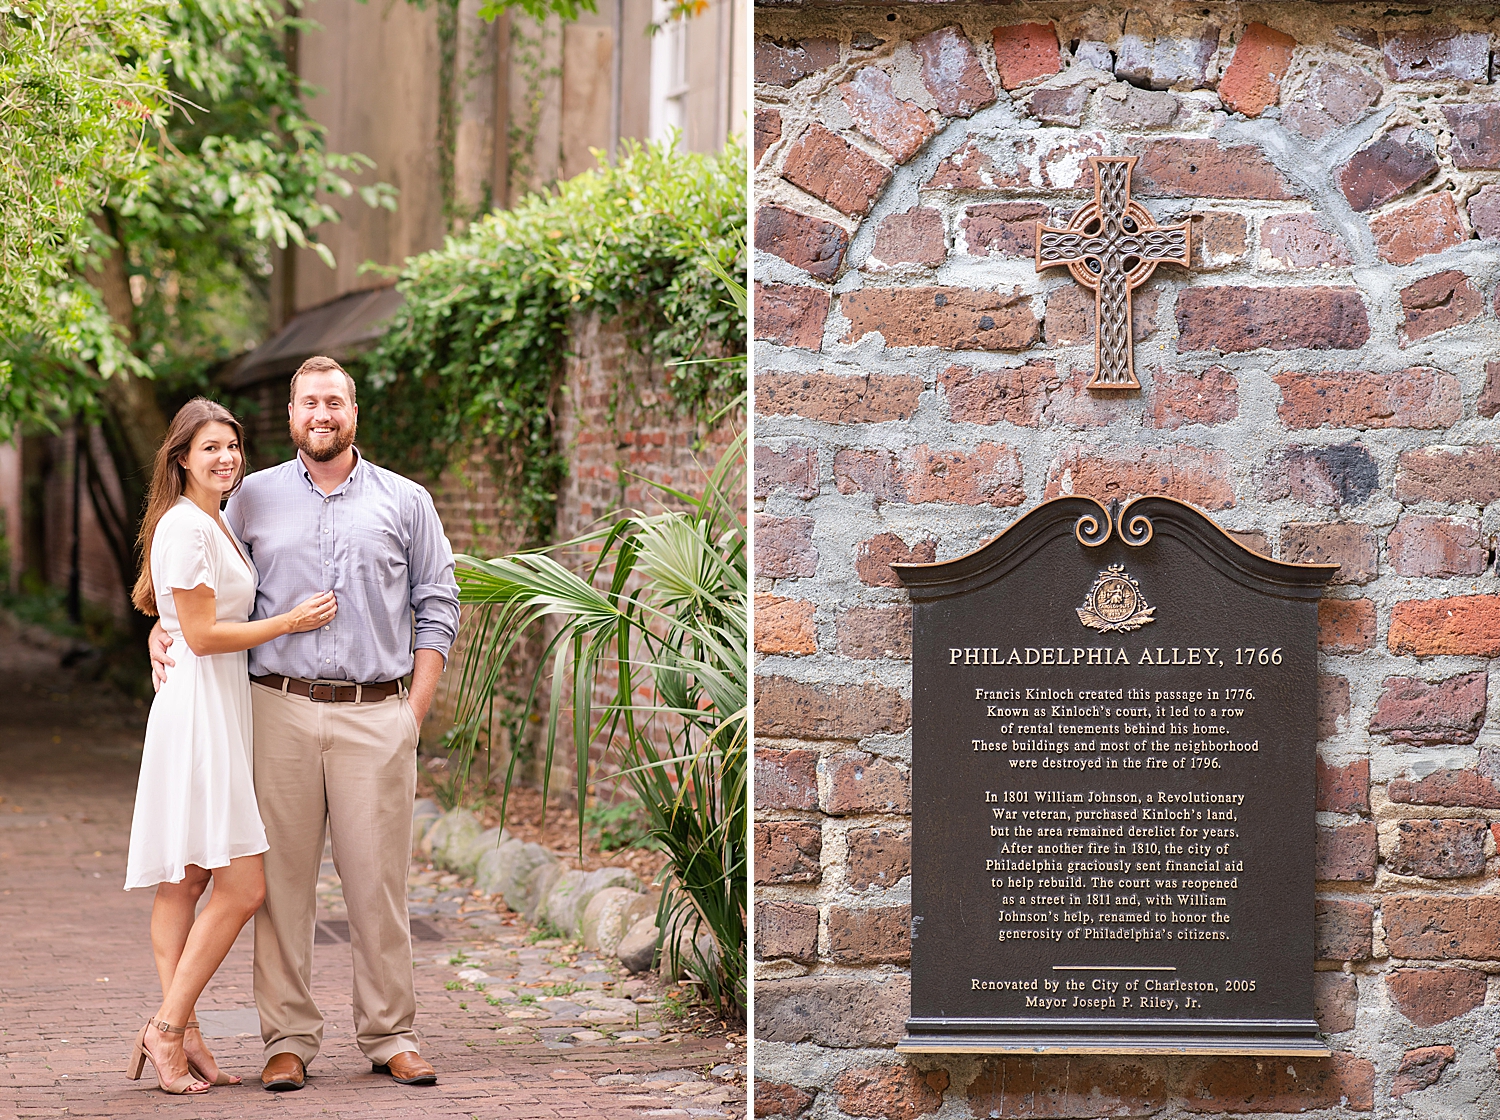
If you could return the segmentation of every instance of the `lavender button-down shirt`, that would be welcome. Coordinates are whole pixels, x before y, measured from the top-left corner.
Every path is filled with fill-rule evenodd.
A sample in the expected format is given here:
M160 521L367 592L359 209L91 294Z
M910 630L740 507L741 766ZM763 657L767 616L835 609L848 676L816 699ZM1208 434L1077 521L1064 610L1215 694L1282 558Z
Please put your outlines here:
M339 607L332 624L312 631L284 636L249 650L249 674L372 683L394 680L412 672L414 649L433 648L446 656L456 637L460 615L452 552L431 498L422 486L360 458L348 479L328 496L315 487L300 458L248 476L225 508L226 521L250 553L260 576L252 620L282 614L318 591L334 590Z

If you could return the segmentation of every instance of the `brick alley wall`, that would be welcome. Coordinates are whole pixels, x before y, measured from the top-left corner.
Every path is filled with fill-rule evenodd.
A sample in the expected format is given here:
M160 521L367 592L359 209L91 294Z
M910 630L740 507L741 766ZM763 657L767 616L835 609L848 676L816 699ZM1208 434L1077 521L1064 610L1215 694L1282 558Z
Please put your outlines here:
M1249 1114L1496 1116L1500 1034L1500 747L1493 659L1500 656L1500 589L1493 550L1500 525L1500 93L1494 7L1188 3L764 6L756 11L756 954L757 1114L816 1118ZM896 1056L909 996L910 606L889 564L966 554L1044 499L1074 492L1106 499L1162 491L1205 510L1248 545L1284 560L1343 565L1320 610L1316 1011L1332 1060ZM1062 270L1034 271L1034 223L1059 224L1093 193L1087 155L1138 155L1133 190L1160 223L1192 220L1193 269L1163 267L1134 297L1138 392L1091 395L1093 300Z

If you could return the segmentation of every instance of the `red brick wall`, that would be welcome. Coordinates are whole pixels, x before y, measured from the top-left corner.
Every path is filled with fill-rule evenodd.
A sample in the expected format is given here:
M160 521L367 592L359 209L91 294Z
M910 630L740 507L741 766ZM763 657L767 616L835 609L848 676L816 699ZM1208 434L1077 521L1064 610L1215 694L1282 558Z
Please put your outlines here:
M1480 1115L1496 1089L1497 1020L1486 1002L1500 963L1500 738L1489 697L1500 632L1494 541L1500 525L1500 112L1491 15L1463 5L1407 14L1327 4L926 4L758 9L756 77L756 920L757 1115L1086 1117L1296 1112L1389 1114L1396 1099L1423 1115ZM1287 560L1343 564L1321 610L1316 1001L1331 1060L896 1056L909 994L910 608L888 565L966 554L1045 498L1071 493L1120 498L1161 491L1203 508L1250 546ZM1093 193L1087 155L1138 155L1133 191L1160 223L1192 221L1193 270L1162 267L1133 300L1137 392L1093 395L1093 300L1061 270L1034 271L1034 223L1060 224Z

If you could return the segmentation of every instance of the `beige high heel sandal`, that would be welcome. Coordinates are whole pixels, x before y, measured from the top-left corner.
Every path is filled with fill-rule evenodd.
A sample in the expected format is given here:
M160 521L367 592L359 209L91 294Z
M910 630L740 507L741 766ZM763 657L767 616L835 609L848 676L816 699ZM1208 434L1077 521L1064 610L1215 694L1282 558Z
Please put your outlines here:
M200 1078L195 1079L191 1072L169 1083L163 1081L160 1068L145 1042L147 1033L153 1025L165 1033L184 1034L187 1027L176 1027L160 1020L148 1019L136 1038L127 1076L131 1080L140 1080L144 1064L149 1059L158 1078L159 1088L164 1092L175 1095L194 1094L206 1092L210 1086ZM199 1084L202 1088L193 1088Z
M242 1081L241 1077L228 1075L221 1070L215 1079L210 1080L193 1059L189 1057L188 1062L190 1071L197 1077L215 1087L221 1087L239 1085ZM197 1030L201 1033L201 1027L199 1021L193 1020L185 1024L185 1030Z

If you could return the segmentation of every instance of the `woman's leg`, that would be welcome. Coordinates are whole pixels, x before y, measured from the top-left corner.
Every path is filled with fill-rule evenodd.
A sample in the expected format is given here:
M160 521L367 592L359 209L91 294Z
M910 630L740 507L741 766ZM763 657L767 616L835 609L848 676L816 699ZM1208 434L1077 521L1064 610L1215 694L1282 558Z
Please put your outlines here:
M211 880L210 872L194 865L187 865L183 881L176 883L162 883L158 885L151 920L152 947L164 999L169 991L176 968L194 921L197 904Z
M192 924L175 966L168 989L156 1018L181 1027L192 1018L196 1000L227 954L241 929L261 905L265 893L261 855L233 859L228 866L212 870L214 888L210 900ZM168 1066L168 1078L188 1072L181 1034L167 1034L152 1027L147 1034L148 1048Z

